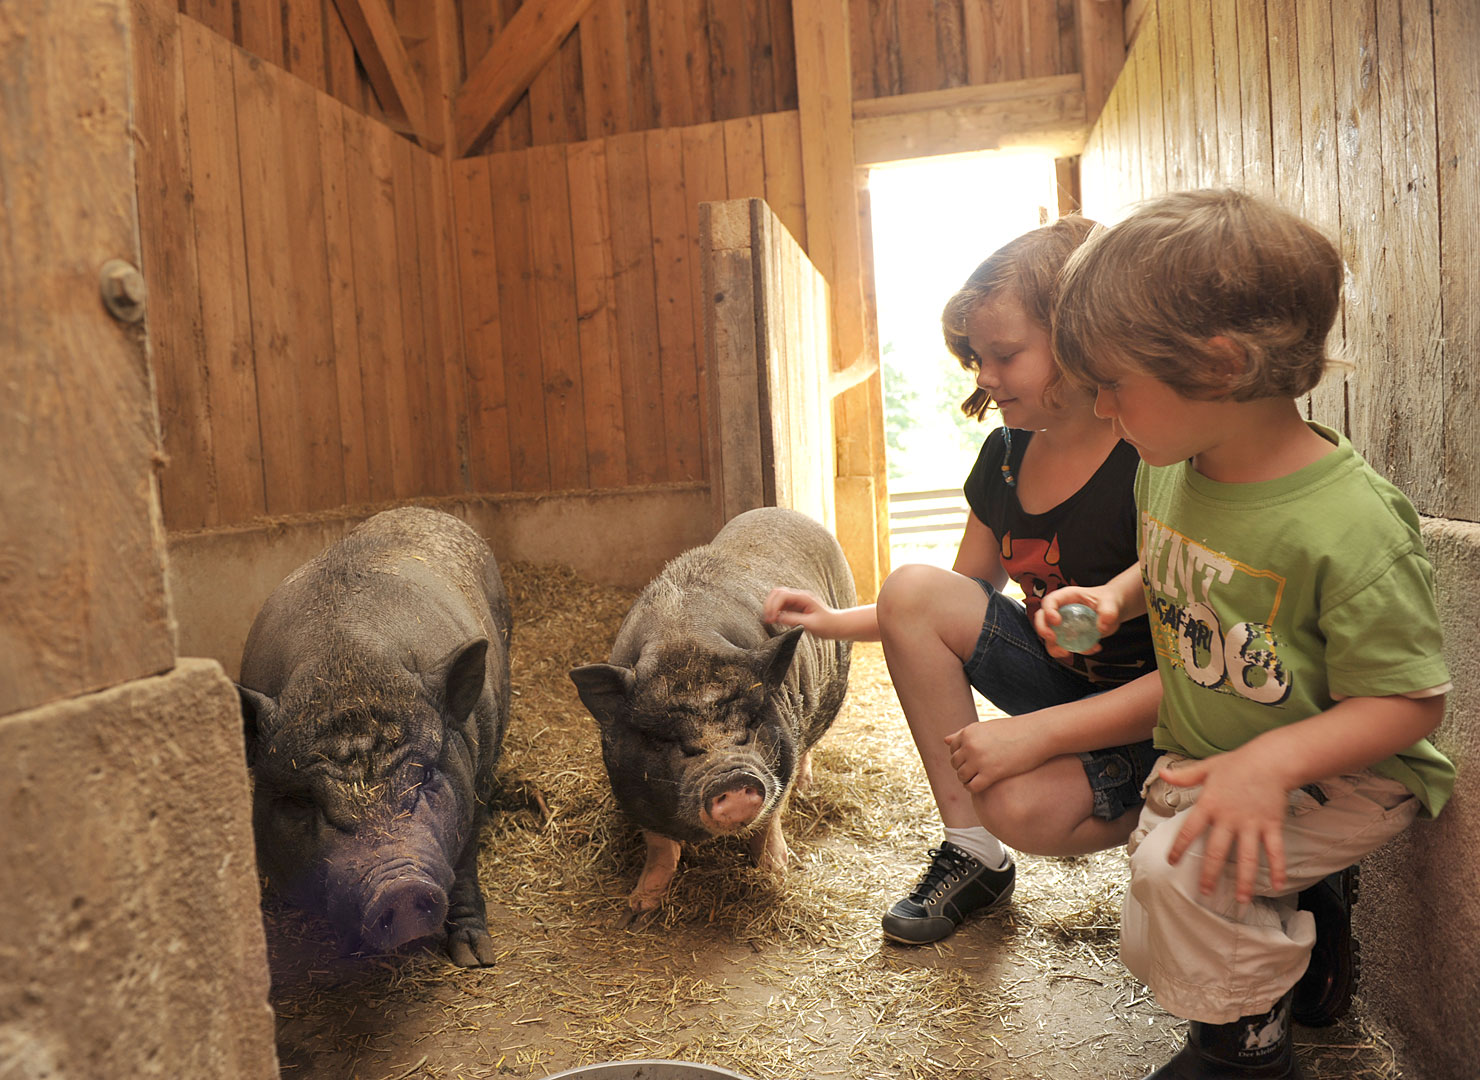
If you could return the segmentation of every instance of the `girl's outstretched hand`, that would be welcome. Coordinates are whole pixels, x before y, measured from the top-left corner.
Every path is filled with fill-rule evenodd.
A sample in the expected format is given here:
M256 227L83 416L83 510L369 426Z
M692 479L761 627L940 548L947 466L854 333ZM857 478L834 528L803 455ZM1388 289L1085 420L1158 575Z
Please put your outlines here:
M1285 887L1286 874L1283 830L1288 810L1288 792L1279 777L1278 768L1252 741L1233 751L1198 760L1190 760L1159 770L1161 778L1177 787L1203 786L1203 791L1188 814L1168 853L1168 861L1175 865L1200 836L1206 836L1200 887L1202 894L1211 896L1230 856L1234 859L1235 897L1239 903L1251 902L1262 850L1267 857L1271 887L1276 893Z
M827 631L835 625L838 613L808 591L776 586L768 595L763 608L763 620L768 623L786 626L800 625L815 636L829 638L836 635Z
M1102 639L1114 633L1121 624L1120 603L1115 591L1106 586L1084 587L1069 585L1053 590L1044 596L1034 617L1034 627L1050 655L1060 659L1072 654L1058 643L1056 629L1062 620L1059 609L1064 606L1077 603L1093 608L1097 615L1097 626ZM1101 645L1097 644L1086 650L1085 655L1100 652Z

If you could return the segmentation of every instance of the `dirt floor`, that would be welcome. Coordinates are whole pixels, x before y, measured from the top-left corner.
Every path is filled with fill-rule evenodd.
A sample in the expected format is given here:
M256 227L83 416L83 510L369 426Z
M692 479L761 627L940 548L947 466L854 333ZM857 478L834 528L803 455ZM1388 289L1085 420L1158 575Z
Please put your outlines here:
M1009 1080L1141 1077L1180 1046L1184 1026L1162 1013L1117 959L1118 907L1125 874L1122 851L1069 860L1020 856L1017 894L1009 909L974 919L937 947L911 948L887 942L878 931L881 910L912 885L939 830L932 803L877 645L856 645L848 703L815 754L816 784L786 811L794 869L781 881L752 868L739 841L717 841L686 851L667 903L654 921L636 930L613 929L642 860L642 843L611 801L594 728L565 673L576 664L602 660L634 593L587 584L565 572L516 565L504 568L514 607L514 710L480 869L499 961L492 969L462 971L426 948L402 956L338 958L314 923L269 901L267 922L282 1075L287 1079L446 1080L514 1076L539 1078L595 1062L655 1058L716 1064L754 1078ZM1386 1080L1402 1076L1384 1039L1351 1017L1331 1029L1295 1032L1309 1080Z

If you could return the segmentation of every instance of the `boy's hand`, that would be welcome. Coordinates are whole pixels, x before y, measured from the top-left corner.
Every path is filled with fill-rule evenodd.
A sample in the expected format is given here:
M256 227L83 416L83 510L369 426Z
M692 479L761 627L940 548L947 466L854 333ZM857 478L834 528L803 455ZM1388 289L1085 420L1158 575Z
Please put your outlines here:
M1288 809L1288 792L1279 776L1277 765L1252 742L1236 750L1199 760L1189 760L1159 771L1161 778L1178 787L1203 786L1204 790L1188 814L1168 853L1168 861L1175 865L1198 837L1207 834L1200 889L1204 895L1212 894L1231 852L1235 857L1235 898L1240 904L1252 901L1261 848L1267 856L1271 886L1277 892L1285 887L1286 874L1283 835Z
M1040 602L1040 606L1034 617L1034 627L1050 655L1061 659L1072 654L1057 643L1056 628L1063 620L1058 609L1072 603L1084 604L1097 612L1097 626L1102 639L1114 633L1121 624L1119 599L1113 590L1105 586L1094 587L1064 586L1045 595ZM1086 656L1100 651L1101 645L1097 644L1086 651Z
M763 620L768 623L786 626L800 625L816 636L826 638L834 636L828 630L838 613L813 594L803 590L781 587L775 587L768 595L763 608Z
M977 794L1001 780L1030 771L1053 755L1038 736L1037 725L1032 722L1023 723L1023 718L1011 716L973 723L946 737L944 741L951 750L951 763L964 787Z

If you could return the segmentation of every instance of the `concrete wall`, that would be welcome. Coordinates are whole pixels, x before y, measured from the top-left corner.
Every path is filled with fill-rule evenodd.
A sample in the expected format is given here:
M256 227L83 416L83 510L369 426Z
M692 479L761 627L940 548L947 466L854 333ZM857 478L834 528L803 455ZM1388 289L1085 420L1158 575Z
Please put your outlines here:
M1429 519L1423 533L1437 575L1448 662L1454 683L1444 723L1433 740L1460 768L1454 798L1435 821L1421 821L1361 864L1361 897L1353 916L1364 962L1359 1002L1362 1013L1391 1039L1408 1075L1424 1080L1477 1075L1476 1054L1480 1052L1480 656L1474 644L1480 621L1480 524Z
M5 821L5 849L0 868L0 1073L8 1078L276 1077L277 1069L264 935L250 828L250 799L236 691L215 662L183 659L171 673L0 718L1 820Z
M650 580L666 561L682 551L708 541L716 530L708 484L676 484L644 489L548 496L509 496L414 500L417 504L433 506L462 518L488 539L499 561L565 565L592 581L638 587ZM374 510L361 508L338 514L317 515L249 527L172 534L169 539L169 578L181 654L213 658L234 678L247 632L264 599L287 574L348 532Z

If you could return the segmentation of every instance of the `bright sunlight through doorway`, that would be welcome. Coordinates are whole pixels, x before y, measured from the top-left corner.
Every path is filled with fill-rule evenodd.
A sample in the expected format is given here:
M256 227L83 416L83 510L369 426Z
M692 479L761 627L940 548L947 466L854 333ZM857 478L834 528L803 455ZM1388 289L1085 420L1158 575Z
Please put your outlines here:
M980 424L962 415L959 406L973 390L972 380L944 346L939 319L943 306L980 262L1009 239L1058 217L1054 160L1047 155L1000 152L935 158L874 167L869 176L879 337L884 373L885 421L893 565L919 561L950 567L967 513L961 488L993 420Z

